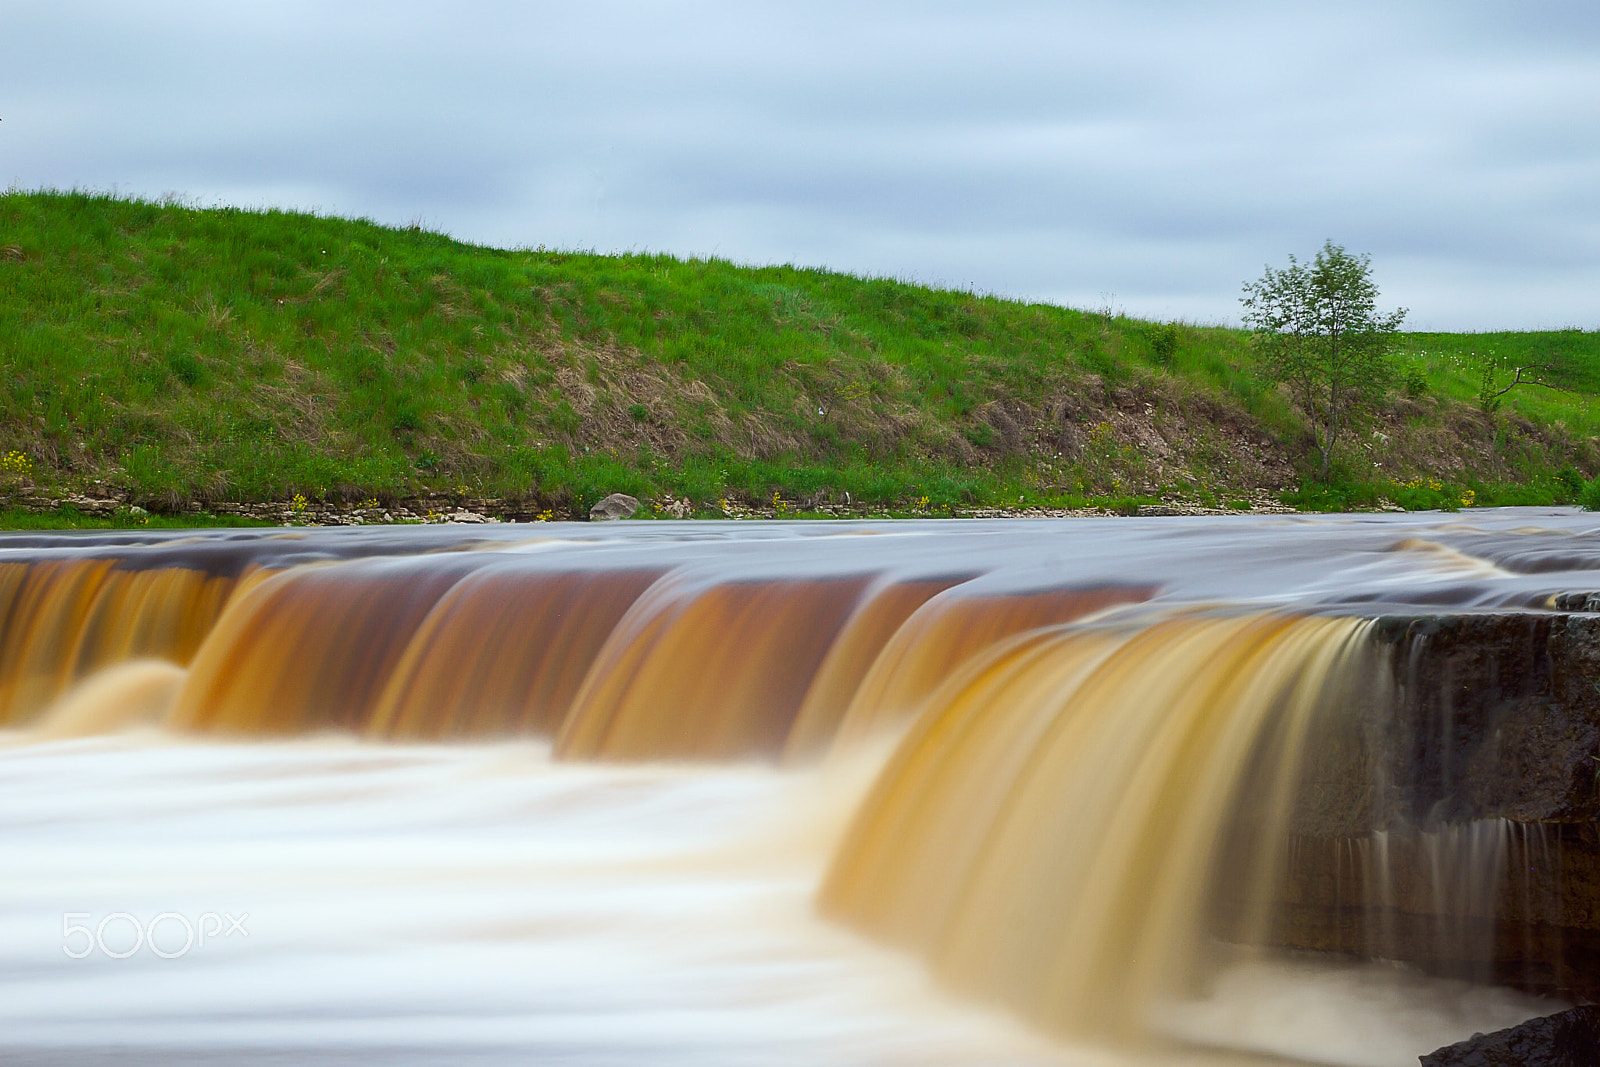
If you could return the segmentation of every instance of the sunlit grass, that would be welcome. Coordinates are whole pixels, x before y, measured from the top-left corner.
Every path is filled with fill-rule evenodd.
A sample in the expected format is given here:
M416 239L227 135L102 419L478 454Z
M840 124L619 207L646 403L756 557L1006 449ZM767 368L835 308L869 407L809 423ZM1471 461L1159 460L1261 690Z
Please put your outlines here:
M1087 434L1109 396L1232 411L1292 446L1301 424L1281 393L1254 374L1248 336L1236 330L1164 323L790 266L744 267L713 259L479 248L428 232L311 215L145 203L89 193L11 193L0 197L0 455L0 495L25 486L43 492L89 491L96 480L157 511L219 501L396 499L426 493L528 499L575 517L606 492L689 498L703 512L720 500L858 503L942 513L995 503L1072 507L1088 501L1136 500L1144 457L1134 441L1114 440L1101 456L1058 454L1057 438ZM1420 374L1424 392L1459 405L1475 402L1486 357L1508 366L1560 348L1571 393L1519 386L1501 409L1577 439L1599 433L1592 401L1600 376L1600 335L1573 331L1543 334L1407 335L1399 362ZM1223 450L1196 449L1172 490L1236 497ZM1534 484L1561 466L1548 450L1507 446L1481 478ZM1029 412L1022 435L1003 433L1007 410Z
M14 531L80 529L93 530L186 529L228 527L266 527L277 524L245 517L198 512L175 515L142 515L129 511L123 511L111 516L88 515L70 507L39 511L8 507L0 509L0 529Z

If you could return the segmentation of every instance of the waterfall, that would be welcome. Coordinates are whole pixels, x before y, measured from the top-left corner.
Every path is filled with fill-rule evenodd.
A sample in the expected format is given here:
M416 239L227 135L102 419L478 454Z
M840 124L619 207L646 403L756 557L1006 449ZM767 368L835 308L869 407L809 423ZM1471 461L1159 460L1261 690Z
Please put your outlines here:
M1287 820L1302 745L1311 717L1337 700L1341 679L1360 669L1364 624L1357 620L1255 615L1233 618L1177 616L1128 633L1076 627L1049 628L1009 641L946 682L899 747L835 859L820 896L824 912L923 954L950 984L1015 1007L1044 1026L1064 1032L1137 1030L1156 999L1178 995L1189 978L1238 806L1251 803L1251 849L1234 860L1268 878Z
M1544 992L1593 994L1600 926L1586 902L1599 882L1600 698L1587 678L1600 657L1600 630L1584 612L1474 611L1471 604L1555 603L1577 586L1549 575L1540 529L1392 531L1404 517L1358 526L939 524L822 527L626 524L611 529L276 532L36 540L0 547L0 760L125 736L175 746L353 745L397 753L475 752L498 744L536 745L535 773L559 784L563 767L673 798L690 826L721 826L687 782L766 805L792 781L812 816L760 845L808 872L788 885L838 932L920 961L941 992L999 1009L1062 1041L1136 1045L1162 1036L1317 1059L1303 1048L1217 1023L1233 990L1273 985L1287 947L1328 960L1406 960L1425 973ZM1395 1062L1387 1052L1322 1054L1327 1063ZM692 868L716 849L688 842L674 863ZM587 790L551 784L562 814ZM648 868L648 834L620 870Z

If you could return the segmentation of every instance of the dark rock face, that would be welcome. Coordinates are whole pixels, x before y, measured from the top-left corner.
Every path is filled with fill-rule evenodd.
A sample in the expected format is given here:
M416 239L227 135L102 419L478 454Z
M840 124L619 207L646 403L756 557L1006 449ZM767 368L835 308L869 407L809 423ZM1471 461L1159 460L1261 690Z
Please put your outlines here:
M1470 1039L1438 1050L1420 1058L1421 1067L1594 1067L1600 1063L1600 1007L1584 1006L1541 1018L1487 1035L1479 1034Z
M1506 983L1532 991L1600 1001L1600 616L1578 613L1503 613L1388 617L1374 620L1369 684L1354 687L1315 728L1295 810L1284 884L1271 903L1268 941L1285 946L1409 961L1433 973Z
M1296 837L1292 842L1280 896L1271 903L1270 942L1305 949L1410 962L1433 974L1501 984L1572 999L1600 999L1600 829L1594 824L1520 824L1495 821L1429 831L1393 831L1361 837Z
M1380 619L1375 628L1375 640L1391 647L1390 666L1396 698L1380 744L1388 755L1387 795L1380 798L1380 826L1400 821L1413 825L1498 817L1519 821L1592 821L1600 817L1600 668L1600 615L1516 613Z
M1316 727L1295 820L1296 830L1309 835L1358 835L1395 828L1424 828L1498 817L1520 822L1592 822L1600 817L1600 616L1518 613L1385 617L1373 622L1371 677Z

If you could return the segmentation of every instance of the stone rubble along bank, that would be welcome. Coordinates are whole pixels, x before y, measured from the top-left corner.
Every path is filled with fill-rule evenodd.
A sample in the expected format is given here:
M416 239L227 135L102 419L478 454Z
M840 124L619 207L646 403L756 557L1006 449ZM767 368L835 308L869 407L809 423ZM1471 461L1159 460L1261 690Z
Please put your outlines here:
M387 505L340 504L297 498L291 502L242 503L224 502L188 506L186 512L241 517L288 525L340 525L573 521L576 516L528 501L439 495L399 500ZM1133 511L1108 508L982 507L920 512L904 508L886 508L844 504L779 501L775 504L748 505L725 500L718 502L715 515L696 510L691 501L669 497L644 501L638 517L682 519L701 517L753 520L805 517L860 519L912 514L935 518L1028 518L1264 514L1293 514L1297 509L1280 504L1270 493L1253 493L1249 510L1210 507L1180 500L1139 506ZM141 517L149 513L125 499L73 494L59 497L36 495L0 496L0 504L43 513L69 507L87 516L110 518L120 514Z

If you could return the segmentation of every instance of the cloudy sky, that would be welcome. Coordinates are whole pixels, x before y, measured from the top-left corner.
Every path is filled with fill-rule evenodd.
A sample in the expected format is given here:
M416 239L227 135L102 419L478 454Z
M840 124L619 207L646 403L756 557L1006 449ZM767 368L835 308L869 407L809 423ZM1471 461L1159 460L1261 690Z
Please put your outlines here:
M1240 284L1332 240L1371 256L1385 306L1407 306L1416 329L1600 328L1600 4L1592 0L1321 2L944 2L932 0L630 2L624 0L344 3L339 0L53 0L6 3L0 17L0 182L27 189L76 187L249 206L282 206L429 226L481 244L654 251L817 266L1159 318L1237 323Z

